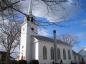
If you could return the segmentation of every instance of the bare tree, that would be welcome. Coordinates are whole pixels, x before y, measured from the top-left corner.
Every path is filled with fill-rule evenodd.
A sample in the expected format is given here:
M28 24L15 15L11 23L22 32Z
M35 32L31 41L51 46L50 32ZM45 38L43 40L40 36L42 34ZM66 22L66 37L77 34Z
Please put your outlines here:
M0 0L0 17L3 19L0 19L1 20L9 19L14 17L14 16L18 19L20 15L21 12L23 15L24 13L20 11L21 7L20 2L19 4L20 0ZM19 13L19 12L20 12L20 13Z
M66 34L61 36L61 40L66 43L69 43L67 44L74 46L72 45L76 44L77 38L76 36L70 34Z
M19 44L20 30L20 26L19 22L13 21L9 20L11 21L7 21L5 22L0 24L0 43L4 48L7 54L6 57L6 64L10 64L10 58L12 53L16 53L14 51Z

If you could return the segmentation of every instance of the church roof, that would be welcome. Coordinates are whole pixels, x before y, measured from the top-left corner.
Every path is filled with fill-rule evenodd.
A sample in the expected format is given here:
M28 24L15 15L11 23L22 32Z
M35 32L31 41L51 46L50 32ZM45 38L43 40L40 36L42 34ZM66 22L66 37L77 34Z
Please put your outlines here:
M73 50L72 51L74 55L79 55L77 56L83 57L81 55Z
M82 48L79 52L79 53L84 52L86 52L86 46Z
M32 36L35 37L39 40L51 42L52 42L53 44L54 40L55 39L47 37L43 36ZM56 41L57 43L66 45L71 46L69 44L57 39Z

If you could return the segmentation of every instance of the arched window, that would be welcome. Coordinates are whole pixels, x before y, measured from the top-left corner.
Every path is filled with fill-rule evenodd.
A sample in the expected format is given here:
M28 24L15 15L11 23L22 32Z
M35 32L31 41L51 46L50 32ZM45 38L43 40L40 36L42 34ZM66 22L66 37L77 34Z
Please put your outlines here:
M44 45L43 48L43 59L47 59L47 49Z
M57 48L57 59L61 59L60 50L61 49Z
M74 53L74 59L76 62L76 55Z
M69 49L68 52L68 59L71 59L71 54Z
M54 59L54 48L52 46L50 50L51 55L51 59Z
M63 51L63 59L66 59L66 52L64 48Z

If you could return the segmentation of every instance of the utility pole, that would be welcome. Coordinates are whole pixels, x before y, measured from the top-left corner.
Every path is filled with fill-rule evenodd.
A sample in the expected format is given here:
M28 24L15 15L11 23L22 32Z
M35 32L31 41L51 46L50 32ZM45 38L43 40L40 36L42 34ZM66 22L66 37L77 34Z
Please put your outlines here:
M54 64L56 64L57 59L56 56L56 46L57 48L56 43L56 30L53 30L54 42Z

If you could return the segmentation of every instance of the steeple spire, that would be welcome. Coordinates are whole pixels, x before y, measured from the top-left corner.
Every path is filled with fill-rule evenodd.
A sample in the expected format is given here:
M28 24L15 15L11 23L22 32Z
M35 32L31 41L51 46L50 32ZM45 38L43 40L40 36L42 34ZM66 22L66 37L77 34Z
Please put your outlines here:
M29 2L28 13L27 11L28 15L26 15L24 22L25 23L31 22L30 21L30 20L32 16L32 0L29 0Z
M32 6L33 8L32 0L30 0L29 11L29 15L32 15Z
M32 22L33 20L32 8L33 4L32 6L32 0L29 0L29 5L28 14L25 19L25 22Z

